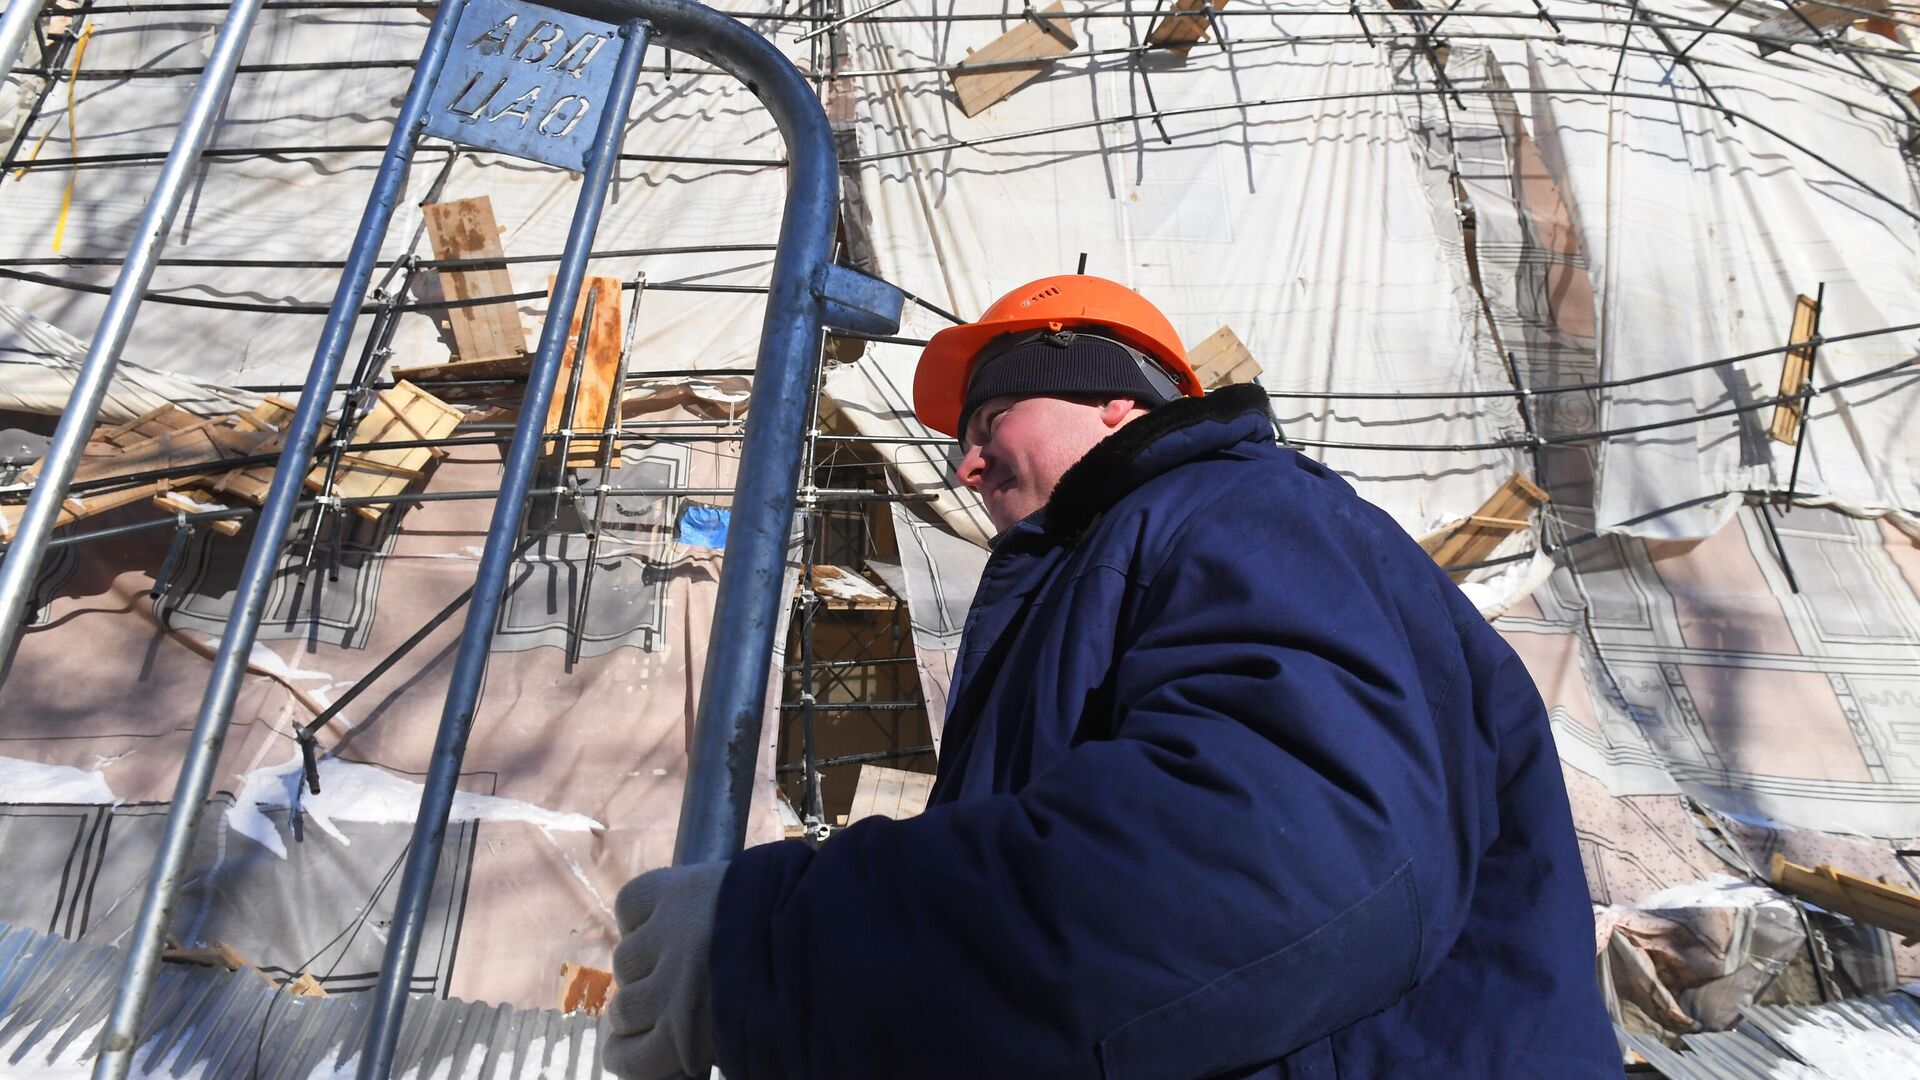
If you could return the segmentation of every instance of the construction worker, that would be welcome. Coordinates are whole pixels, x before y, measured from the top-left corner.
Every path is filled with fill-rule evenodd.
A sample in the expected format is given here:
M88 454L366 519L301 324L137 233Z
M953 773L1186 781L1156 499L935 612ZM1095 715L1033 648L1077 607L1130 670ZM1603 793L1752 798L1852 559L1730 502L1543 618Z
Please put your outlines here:
M633 1080L705 1074L715 1061L729 1080L792 1078L1270 1077L1600 1080L1623 1072L1595 981L1591 911L1559 765L1540 697L1514 653L1407 534L1319 462L1277 445L1265 392L1249 384L1203 394L1172 325L1149 302L1119 284L1079 275L1048 278L1010 292L974 323L941 331L927 346L915 378L915 411L930 428L961 437L960 480L980 495L998 532L967 623L930 807L911 820L863 819L816 848L796 839L749 849L731 862L651 871L623 889L605 1064Z

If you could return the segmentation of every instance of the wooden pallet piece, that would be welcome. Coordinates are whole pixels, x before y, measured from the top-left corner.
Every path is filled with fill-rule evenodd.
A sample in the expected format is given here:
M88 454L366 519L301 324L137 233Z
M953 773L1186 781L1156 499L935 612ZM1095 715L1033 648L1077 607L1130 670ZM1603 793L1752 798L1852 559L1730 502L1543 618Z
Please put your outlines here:
M1796 297L1789 338L1789 344L1784 357L1778 397L1789 398L1802 392L1812 375L1814 347L1808 343L1815 334L1819 316L1819 304L1803 294ZM1769 429L1771 438L1791 446L1797 443L1804 418L1806 401L1797 399L1777 403L1774 408Z
M1251 382L1261 374L1262 369L1251 353L1229 326L1224 325L1189 351L1189 362L1199 377L1203 387L1209 391L1221 386Z
M269 396L253 409L233 415L227 425L210 432L223 448L227 457L239 457L276 453L284 447L284 434L295 412L294 404L283 399ZM263 504L270 488L275 468L271 463L239 467L197 484L212 493L231 496L256 506ZM322 423L318 438L325 439L331 430L331 425Z
M1884 929L1902 937L1908 947L1920 942L1920 895L1905 889L1837 870L1825 863L1809 868L1792 863L1777 851L1771 859L1770 878L1777 889L1817 904L1823 908Z
M164 404L121 424L106 428L97 428L90 437L86 449L87 453L102 453L123 448L170 432L195 427L208 421L175 405Z
M1051 65L1052 58L1070 52L1077 44L1060 0L1056 1L977 51L970 52L966 60L948 71L962 113L970 118L1042 75ZM984 71L972 70L988 65L1010 64L1022 61L1031 61L1017 66L994 67Z
M612 987L612 972L566 961L561 966L562 982L559 1007L562 1014L583 1011L592 1016L599 1016L603 1012Z
M436 259L505 259L505 253L489 196L481 196L422 206L426 229ZM515 302L502 301L493 303L444 308L453 338L456 358L463 361L490 360L526 355L525 332ZM515 292L504 261L494 265L439 272L438 277L446 300L462 300L509 295Z
M879 816L897 820L916 816L925 810L935 777L929 774L867 764L861 766L855 793L844 823L850 824L867 817Z
M403 447L360 451L353 448L380 443L444 439L451 434L463 418L462 412L408 381L401 381L389 390L379 391L373 406L354 429L353 440L340 457L333 494L345 498L377 498L401 494L413 481L425 478L424 468L438 451L432 447ZM310 471L304 483L309 491L324 492L327 469L323 460ZM378 520L389 507L378 504L353 505L354 512L369 520Z
M1169 12L1153 25L1147 36L1146 44L1160 47L1176 56L1185 58L1193 45L1203 42L1212 30L1212 20L1207 17L1206 8L1218 13L1227 6L1228 0L1176 0Z
M192 426L174 429L121 446L89 441L93 452L84 455L72 474L73 483L91 482L132 474L218 461L224 456L213 436L220 422L198 419ZM67 496L56 519L56 528L152 497L189 481L161 478L134 485ZM11 539L25 513L24 504L0 507L0 539ZM38 465L22 472L22 480L38 479Z
M1482 504L1478 510L1464 520L1420 538L1420 545L1443 567L1476 563L1486 558L1508 536L1528 528L1531 514L1551 499L1547 493L1521 474L1514 474ZM1469 571L1456 571L1449 574L1456 581L1463 580Z
M588 329L586 365L582 369L571 426L573 432L597 433L603 430L617 377L622 345L621 281L618 277L595 276L587 278L569 322L565 349L543 431L550 435L561 430L585 305L589 295L594 297L592 326ZM573 439L569 446L568 468L591 468L599 463L599 439ZM543 448L548 455L559 452L557 439Z

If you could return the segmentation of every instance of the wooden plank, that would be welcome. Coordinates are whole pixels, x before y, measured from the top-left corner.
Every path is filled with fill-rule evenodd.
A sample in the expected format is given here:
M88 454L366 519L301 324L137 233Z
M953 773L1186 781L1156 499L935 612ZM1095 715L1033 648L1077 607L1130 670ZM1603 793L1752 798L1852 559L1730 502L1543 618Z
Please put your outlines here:
M1825 863L1809 868L1794 864L1775 852L1771 862L1770 876L1776 888L1815 903L1824 908L1882 928L1902 937L1909 947L1920 941L1920 895L1905 889L1838 870Z
M880 816L898 820L918 815L925 810L931 791L934 775L866 764L861 766L856 785L856 791L844 824L851 824L867 817Z
M1811 378L1815 347L1807 344L1814 335L1819 315L1819 305L1806 295L1797 295L1778 393L1782 398L1800 394ZM1794 400L1775 404L1769 434L1777 441L1791 445L1796 445L1804 418L1805 400Z
M1212 21L1206 16L1206 8L1218 13L1227 6L1228 0L1176 0L1171 11L1160 19L1149 31L1145 43L1151 46L1164 46L1166 51L1182 58L1187 56L1192 46L1205 40L1212 29Z
M1480 508L1463 521L1420 538L1420 545L1443 567L1475 563L1484 559L1507 537L1528 527L1531 513L1550 500L1548 494L1521 474L1514 474L1482 504ZM1469 571L1456 571L1449 574L1456 581L1463 580Z
M608 971L566 961L561 967L562 984L559 1010L564 1013L583 1011L592 1016L599 1016L603 1012L611 989L612 974Z
M376 498L400 494L414 481L424 477L424 468L434 455L434 447L401 447L360 451L352 448L381 443L440 439L449 436L464 416L461 411L405 380L376 396L375 404L357 426L347 452L342 454L335 476L334 494L344 498ZM327 469L319 458L304 482L309 491L324 492ZM377 520L388 508L378 504L355 505L353 511L370 520Z
M505 258L490 198L485 195L438 204L426 204L422 207L426 228L436 260ZM511 301L445 308L457 359L471 361L520 356L527 353L524 331L516 305ZM514 290L505 263L437 273L447 300L463 300L512 294Z
M1055 2L977 51L971 52L966 60L948 71L962 114L972 117L1043 74L1051 65L1051 58L1070 52L1077 44L1060 0ZM968 71L986 66L1022 61L1032 62L980 71Z
M1203 388L1210 390L1226 385L1250 382L1257 378L1262 369L1251 353L1229 326L1223 326L1198 344L1189 349L1189 362L1199 377Z
M588 329L586 366L582 369L571 426L574 432L598 433L604 427L617 375L622 345L621 283L618 277L596 276L588 278L569 322L566 347L548 411L544 433L553 435L564 427L566 401L581 330L581 320L589 294L594 298L592 326ZM591 468L599 463L599 440L574 440L570 444L568 468ZM559 453L557 440L544 447L547 454Z

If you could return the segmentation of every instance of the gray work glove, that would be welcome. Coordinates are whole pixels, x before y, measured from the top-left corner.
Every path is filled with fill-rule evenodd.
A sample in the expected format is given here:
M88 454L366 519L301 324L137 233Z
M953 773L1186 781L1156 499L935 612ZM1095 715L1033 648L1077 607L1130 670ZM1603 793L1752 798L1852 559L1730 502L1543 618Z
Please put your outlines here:
M680 1077L708 1078L714 1062L711 1031L709 957L719 895L727 864L720 862L658 869L635 877L622 888L615 903L622 936L614 955L614 976L619 988L608 1010L608 1037L601 1051L604 1068L625 1080L668 1080Z

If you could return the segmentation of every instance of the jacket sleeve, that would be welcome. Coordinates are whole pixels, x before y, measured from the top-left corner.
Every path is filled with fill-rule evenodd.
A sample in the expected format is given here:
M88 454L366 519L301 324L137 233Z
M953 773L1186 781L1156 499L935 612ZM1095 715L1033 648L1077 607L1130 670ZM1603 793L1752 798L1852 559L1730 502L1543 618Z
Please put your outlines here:
M814 851L796 840L752 849L737 858L723 885L712 963L716 1051L727 1080L811 1077L1196 1077L1278 1058L1391 1004L1445 953L1463 919L1473 860L1489 827L1470 776L1492 767L1490 740L1475 732L1436 730L1441 699L1468 694L1457 638L1430 563L1384 516L1352 498L1317 493L1312 508L1253 490L1227 491L1183 526L1160 566L1138 570L1116 645L1113 737L1084 742L1018 793L935 807L911 820L866 819Z

